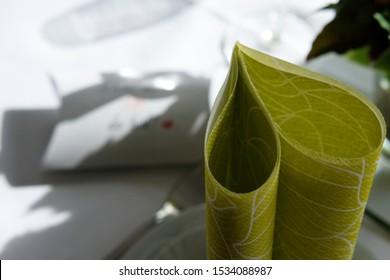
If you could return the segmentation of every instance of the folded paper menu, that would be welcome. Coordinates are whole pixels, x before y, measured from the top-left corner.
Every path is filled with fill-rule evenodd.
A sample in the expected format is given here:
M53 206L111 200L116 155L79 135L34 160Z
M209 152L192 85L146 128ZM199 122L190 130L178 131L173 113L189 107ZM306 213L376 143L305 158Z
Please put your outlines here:
M233 54L229 73L213 107L206 132L205 155L207 240L208 258L216 259L351 259L359 232L360 226L385 135L385 123L379 110L363 95L343 83L248 48L237 43Z

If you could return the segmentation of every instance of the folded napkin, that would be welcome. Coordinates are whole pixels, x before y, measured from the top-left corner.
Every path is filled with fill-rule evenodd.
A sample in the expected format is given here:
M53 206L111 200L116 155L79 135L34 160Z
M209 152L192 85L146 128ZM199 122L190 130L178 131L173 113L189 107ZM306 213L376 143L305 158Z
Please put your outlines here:
M351 259L357 239L360 226L385 135L385 123L379 110L364 96L346 85L335 80L237 44L234 51L228 76L218 96L211 113L206 134L205 146L206 207L208 258L215 259Z

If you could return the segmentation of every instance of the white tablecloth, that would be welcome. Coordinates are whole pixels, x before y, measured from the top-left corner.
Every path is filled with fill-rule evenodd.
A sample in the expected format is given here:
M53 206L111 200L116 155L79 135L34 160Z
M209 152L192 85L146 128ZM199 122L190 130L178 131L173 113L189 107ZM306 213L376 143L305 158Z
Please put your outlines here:
M275 1L230 1L215 0L196 1L188 8L159 23L141 29L93 42L75 46L55 45L45 38L42 27L51 19L76 8L94 2L85 0L54 1L44 0L2 0L0 4L0 153L0 258L8 259L101 259L109 254L144 223L153 217L174 185L191 168L187 167L152 168L61 173L49 174L42 172L40 165L41 157L56 119L56 110L61 104L48 77L54 73L98 73L117 70L123 67L130 67L141 72L178 70L207 77L213 76L214 72L225 65L225 59L220 49L221 39L227 27L226 18L235 17L238 10L243 13L253 10L253 3L261 2L260 9L265 9ZM290 0L290 5L282 4L304 14L311 13L329 1L319 0L314 1ZM314 31L318 31L329 15L316 14L312 19ZM362 231L366 239L379 235L369 226ZM383 247L384 234L377 242L377 248ZM310 40L302 43L309 49ZM384 257L379 252L377 257Z

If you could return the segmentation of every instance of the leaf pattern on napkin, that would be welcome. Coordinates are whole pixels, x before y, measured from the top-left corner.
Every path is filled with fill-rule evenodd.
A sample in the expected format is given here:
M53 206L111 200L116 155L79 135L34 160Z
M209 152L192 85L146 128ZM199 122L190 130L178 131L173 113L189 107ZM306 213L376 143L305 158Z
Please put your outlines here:
M234 51L230 71L211 113L206 134L205 152L206 203L208 258L217 259L351 259L385 135L385 124L379 110L365 97L348 86L329 78L237 44Z

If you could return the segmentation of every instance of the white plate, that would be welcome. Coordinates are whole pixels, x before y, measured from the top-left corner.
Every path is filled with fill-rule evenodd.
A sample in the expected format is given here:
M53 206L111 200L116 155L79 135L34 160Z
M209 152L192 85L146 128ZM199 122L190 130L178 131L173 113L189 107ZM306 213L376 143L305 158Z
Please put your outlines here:
M203 204L189 209L177 216L168 219L151 230L124 254L123 259L168 259L173 260L188 259L206 259L205 217L205 208Z
M177 216L170 218L152 229L124 254L123 259L162 260L199 260L206 259L205 212L205 206L203 204L189 209ZM353 259L374 259L368 247L364 246L358 242Z

